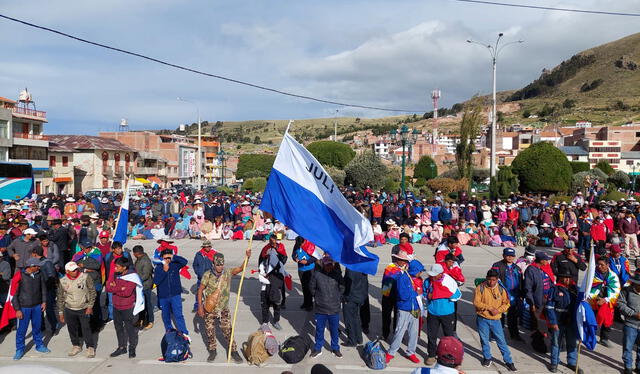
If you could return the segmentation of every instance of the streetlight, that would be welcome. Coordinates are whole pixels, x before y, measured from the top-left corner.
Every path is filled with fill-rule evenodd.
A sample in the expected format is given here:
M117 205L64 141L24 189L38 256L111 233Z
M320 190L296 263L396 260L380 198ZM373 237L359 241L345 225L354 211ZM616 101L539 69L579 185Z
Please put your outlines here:
M178 96L177 98L178 101L189 103L195 106L197 111L198 131L198 149L197 162L198 190L202 190L201 173L202 165L201 156L202 158L201 151L201 123L199 107L195 102L187 100Z
M632 194L635 192L636 180L637 175L636 174L636 163L633 163L632 172L633 176L632 187L631 195Z
M502 50L509 45L522 43L525 41L521 40L514 41L498 46L504 34L499 32L495 45L486 44L471 40L467 40L468 43L480 45L487 48L491 56L492 60L493 86L492 96L493 106L492 116L491 133L490 167L490 176L495 178L496 170L496 129L497 113L496 90L496 60Z
M217 154L219 162L220 162L221 174L221 180L220 185L223 186L225 185L224 170L224 166L225 156L226 154L223 149L220 149L220 150Z
M398 130L393 128L390 132L391 138L394 141L399 141L402 145L402 166L401 185L402 195L406 197L405 190L405 178L406 156L406 148L410 149L412 145L417 141L418 136L420 133L417 129L413 129L410 133L408 126L405 124ZM401 136L398 140L398 133Z

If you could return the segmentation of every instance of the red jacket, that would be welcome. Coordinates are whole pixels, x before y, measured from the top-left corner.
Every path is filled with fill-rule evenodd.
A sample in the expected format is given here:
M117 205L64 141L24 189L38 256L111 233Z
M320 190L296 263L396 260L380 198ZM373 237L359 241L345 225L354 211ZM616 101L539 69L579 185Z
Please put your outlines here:
M124 280L119 277L116 277L115 282L115 286L110 285L114 278L111 278L107 283L106 290L113 294L112 300L114 308L118 310L126 310L131 308L135 305L136 297L136 284L132 282Z
M590 229L592 240L597 241L602 240L606 240L606 236L607 228L604 224L605 223L596 223L591 226L591 231Z
M444 273L449 275L455 280L460 283L464 283L465 282L465 278L460 267L456 262L452 268L447 268L445 262L442 262L440 263L444 270Z

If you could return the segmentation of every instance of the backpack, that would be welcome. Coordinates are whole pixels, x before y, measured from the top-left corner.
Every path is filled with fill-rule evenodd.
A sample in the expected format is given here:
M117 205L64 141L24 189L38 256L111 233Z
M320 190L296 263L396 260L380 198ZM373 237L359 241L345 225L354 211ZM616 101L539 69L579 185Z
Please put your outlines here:
M191 354L189 340L185 337L183 333L174 329L171 329L166 332L161 341L161 349L163 357L162 360L165 362L178 362L186 360L193 357L192 352Z
M246 358L249 363L254 365L259 366L266 361L270 357L265 347L265 343L266 335L262 330L259 330L249 335L247 342L243 343L243 351Z
M369 341L365 346L363 350L363 355L365 363L370 369L377 370L382 370L386 368L386 359L385 352L379 340Z
M262 326L258 329L265 334L265 340L264 345L267 352L270 356L277 354L279 349L279 344L276 338L273 334L271 330L266 323L261 325Z
M303 337L298 335L298 336L289 337L284 341L280 347L279 355L286 363L293 364L297 363L303 360L307 353L310 348L309 342Z

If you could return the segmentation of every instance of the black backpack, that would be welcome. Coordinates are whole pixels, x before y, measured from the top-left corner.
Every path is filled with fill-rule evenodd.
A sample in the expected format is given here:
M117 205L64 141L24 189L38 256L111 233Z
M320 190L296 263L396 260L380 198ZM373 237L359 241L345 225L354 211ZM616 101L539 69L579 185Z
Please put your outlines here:
M170 329L165 334L161 341L161 349L163 357L163 361L168 363L173 362L178 362L186 360L193 357L192 352L191 354L189 340L185 337L183 333L174 329Z
M298 363L304 359L306 355L310 348L310 344L308 340L303 337L298 335L298 336L289 337L281 344L279 352L280 357L287 363L292 364Z

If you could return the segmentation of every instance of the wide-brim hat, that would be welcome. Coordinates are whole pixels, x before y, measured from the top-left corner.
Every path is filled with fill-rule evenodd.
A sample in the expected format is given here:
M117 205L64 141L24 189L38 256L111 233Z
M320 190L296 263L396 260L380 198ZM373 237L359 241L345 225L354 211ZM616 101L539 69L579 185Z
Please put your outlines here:
M247 201L244 201L240 204L243 205L249 205L251 204Z
M406 251L400 251L396 254L392 254L392 258L395 258L400 260L409 261L413 260L413 256L408 254Z
M543 228L548 228L551 226L546 223L544 223L540 226Z
M531 224L535 225L536 223L536 222L532 220L528 222L529 225L533 225Z
M435 224L435 225L442 226L444 225L439 221L438 220Z
M75 202L75 199L73 197L69 197L65 200L68 202Z
M384 222L389 225L394 225L395 223L395 221L391 219L388 220Z

